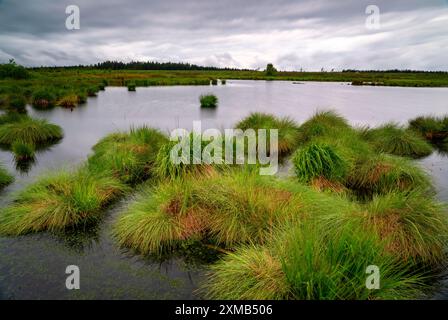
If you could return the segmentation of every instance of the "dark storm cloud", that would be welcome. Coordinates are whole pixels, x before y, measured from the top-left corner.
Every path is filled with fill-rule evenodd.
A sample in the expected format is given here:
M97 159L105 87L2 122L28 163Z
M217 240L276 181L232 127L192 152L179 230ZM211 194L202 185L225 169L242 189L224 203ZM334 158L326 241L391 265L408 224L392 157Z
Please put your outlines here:
M62 65L95 62L106 59L131 60L174 60L213 65L258 68L269 62L273 62L282 69L359 68L383 68L448 69L448 63L445 58L448 51L448 14L447 1L435 0L378 0L374 1L352 0L333 1L327 0L281 0L271 1L249 0L190 0L130 1L108 0L95 1L79 0L62 1L38 0L0 0L0 60L5 60L12 57L25 65ZM79 6L81 13L81 30L68 31L65 27L65 7L73 4ZM376 4L381 10L381 29L373 31L365 28L365 7L370 4Z

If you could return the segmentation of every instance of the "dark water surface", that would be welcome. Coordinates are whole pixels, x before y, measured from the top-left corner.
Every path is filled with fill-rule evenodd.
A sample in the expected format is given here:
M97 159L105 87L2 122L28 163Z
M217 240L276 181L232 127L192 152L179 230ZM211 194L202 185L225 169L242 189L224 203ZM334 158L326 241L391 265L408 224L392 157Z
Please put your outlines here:
M128 92L126 88L109 87L94 98L89 98L86 104L72 111L60 108L47 111L28 110L31 116L44 118L64 128L65 136L60 143L38 154L36 162L27 174L16 171L12 155L5 151L0 151L0 160L10 172L16 173L16 181L0 193L0 206L5 206L11 199L15 191L19 190L42 174L60 168L71 167L84 161L95 143L107 134L119 130L126 130L133 125L147 124L167 132L178 127L191 129L193 121L202 120L203 128L231 128L235 123L253 111L267 112L290 117L300 122L306 120L317 110L334 109L356 125L376 125L390 121L405 123L410 119L420 115L442 115L448 113L448 88L436 88L355 87L340 83L314 83L295 84L291 82L239 81L228 81L226 86L185 86L138 88L136 92ZM0 299L90 299L194 299L199 297L194 292L204 275L205 268L187 263L179 258L160 263L137 257L117 247L110 235L111 224L125 203L118 203L108 210L103 221L96 229L70 236L58 236L45 233L14 238L0 238ZM432 174L440 200L448 201L448 158L436 152L419 162ZM72 264L79 266L81 271L81 290L70 291L65 288L65 267ZM200 110L198 96L212 91L219 99L219 107L215 110ZM436 297L441 298L448 297L448 291L442 287Z

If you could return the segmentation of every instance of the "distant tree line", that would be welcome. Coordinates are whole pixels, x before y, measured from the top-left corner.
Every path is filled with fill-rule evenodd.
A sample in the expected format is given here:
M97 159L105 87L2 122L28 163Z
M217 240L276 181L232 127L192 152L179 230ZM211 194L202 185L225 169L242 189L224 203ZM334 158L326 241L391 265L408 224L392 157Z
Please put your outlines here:
M192 71L196 70L213 71L225 70L232 71L242 71L240 70L248 71L249 69L228 68L224 68L209 66L201 66L193 64L180 62L166 62L144 61L133 61L129 62L115 61L106 61L95 64L89 65L66 66L52 67L48 67L32 68L35 69L46 68L50 69L54 68L61 69L90 69L113 70L185 70Z
M353 73L357 72L362 73L430 73L443 74L448 73L448 71L426 71L420 70L400 69L378 70L365 70L349 69L345 69L341 72L348 73Z

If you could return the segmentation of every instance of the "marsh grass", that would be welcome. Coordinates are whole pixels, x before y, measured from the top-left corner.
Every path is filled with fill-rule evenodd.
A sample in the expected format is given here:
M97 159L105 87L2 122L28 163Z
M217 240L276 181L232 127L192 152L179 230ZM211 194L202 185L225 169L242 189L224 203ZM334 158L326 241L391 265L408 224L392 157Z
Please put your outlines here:
M94 154L88 158L88 163L89 169L96 172L102 172L107 171L112 172L113 176L128 184L133 184L144 181L151 175L157 154L162 146L167 142L167 138L160 131L144 126L137 128L131 128L130 133L114 133L100 140L93 148Z
M202 285L201 290L205 298L210 299L235 300L282 300L287 298L290 294L290 288L285 275L282 269L282 265L279 259L268 248L260 246L253 245L240 247L235 253L230 253L221 260L210 267L210 271L206 282Z
M324 144L311 144L300 149L293 155L293 163L297 177L303 182L308 183L314 179L322 177L330 181L342 181L346 175L348 166L341 156L331 146Z
M413 130L409 130L394 123L389 123L376 128L370 129L368 128L363 130L361 134L363 138L371 144L377 152L412 158L419 158L427 156L431 154L433 150L430 144L417 133Z
M282 263L282 268L290 288L290 299L320 300L360 300L383 299L409 299L416 298L425 287L423 284L424 274L416 272L412 273L409 265L401 263L392 255L386 253L380 239L349 223L339 230L324 228L320 225L305 224L291 228L277 239L277 245ZM381 273L381 281L380 288L376 290L369 290L366 286L366 269L370 264L378 267Z
M3 168L3 165L0 164L0 190L14 181L14 177L8 173L6 169Z
M280 156L285 156L289 154L297 147L298 137L298 132L299 128L295 121L289 118L278 118L270 114L256 112L251 114L236 124L235 128L243 130L252 129L256 131L262 129L269 130L274 129L278 129L278 151ZM270 147L269 132L267 132L267 151L269 152Z
M36 119L26 116L22 116L14 119L14 121L11 121L0 126L0 144L11 146L16 141L31 145L37 145L52 142L61 139L63 136L63 131L59 126L49 123L45 120L41 119Z
M160 255L177 247L181 241L193 238L200 239L204 230L205 221L201 215L201 210L194 210L192 205L191 184L189 181L179 180L175 183L163 183L155 188L151 186L146 187L122 215L115 224L113 233L121 246L125 246L143 254L151 254Z
M212 94L204 94L199 97L200 104L202 108L216 108L218 105L218 99L216 95Z
M210 143L202 139L202 135L191 132L189 135L189 139L183 139L179 142L175 141L168 141L161 147L156 157L153 171L158 178L165 179L169 179L173 180L180 177L193 176L207 175L214 172L217 167L224 167L227 165L211 164L202 163L202 150ZM201 146L200 151L198 148L194 148L195 140L200 142ZM179 157L179 163L173 162L172 155ZM185 153L180 149L176 149L178 145L182 145L186 151Z
M311 140L318 137L327 136L338 136L341 131L350 130L351 128L347 121L340 115L333 111L322 111L316 113L308 120L301 125L299 129L299 133L298 138L301 143L309 142Z
M286 225L278 229L264 246L257 245L243 246L226 256L211 267L208 277L201 287L205 297L211 299L258 299L342 300L399 299L410 299L418 297L426 288L424 282L426 276L423 272L411 271L410 266L399 261L385 251L381 240L372 233L368 233L350 223L338 229L320 223L316 220L310 220L305 223ZM381 272L381 284L379 290L369 290L366 286L366 268L370 265L377 265Z
M409 191L413 189L424 189L428 191L432 189L431 182L428 176L419 166L404 158L390 155L381 154L369 157L361 158L356 164L354 169L350 171L345 183L348 187L356 192L359 196L368 198L375 194L386 194L390 192L403 191Z
M440 142L448 137L448 116L442 117L438 117L428 116L426 117L422 116L416 118L409 121L409 127L414 130L418 132L422 135L428 140L432 142Z
M12 145L12 147L11 148L16 162L30 161L30 160L34 159L35 153L35 148L33 145L19 141L15 141Z
M45 109L52 108L56 103L56 97L54 93L49 89L47 88L43 88L39 90L38 90L33 94L32 103L33 106L39 109Z
M67 94L69 95L65 95L62 97L57 101L57 105L62 107L67 108L73 109L74 108L78 105L79 101L78 96L75 94Z
M128 91L136 91L136 83L134 82L128 82L127 85Z
M8 99L8 108L12 111L14 111L20 113L26 113L26 105L27 101L25 97L21 94L17 93L13 94L11 94Z
M95 97L97 96L97 92L100 90L98 86L91 86L86 89L86 93L88 97Z
M49 230L54 231L60 230L98 219L102 208L128 190L118 179L103 175L93 174L83 168L75 172L62 171L49 176L44 176L18 193L14 202L9 206L0 211L0 234L7 235L18 235Z
M273 178L261 177L252 169L243 170L232 168L220 173L207 176L189 176L164 181L159 185L146 187L140 196L134 200L116 224L115 235L121 245L145 254L158 254L175 249L184 240L203 240L223 248L232 248L242 244L265 243L277 226L287 222L297 222L310 216L317 216L341 210L349 210L352 206L341 198L333 198L292 181L278 181Z
M372 229L382 238L387 240L386 250L404 261L412 261L416 264L422 263L428 265L439 265L444 262L447 256L446 249L448 245L448 213L446 205L441 204L425 193L418 190L404 193L395 192L380 196L375 196L372 201L365 205L365 211L360 218L367 227Z

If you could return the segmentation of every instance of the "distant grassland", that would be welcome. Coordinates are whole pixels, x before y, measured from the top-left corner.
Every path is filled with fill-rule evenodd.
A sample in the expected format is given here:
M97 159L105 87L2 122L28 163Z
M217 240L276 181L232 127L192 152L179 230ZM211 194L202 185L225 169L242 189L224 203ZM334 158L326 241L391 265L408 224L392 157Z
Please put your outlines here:
M108 80L110 85L125 85L127 81L132 80L137 81L136 86L144 86L146 84L137 82L146 80L148 85L163 85L202 84L213 79L269 80L304 81L324 81L347 82L354 82L354 84L365 84L391 86L432 87L448 87L448 73L438 72L279 72L274 76L266 76L265 72L261 71L240 71L230 70L208 71L190 71L154 70L109 70L87 69L64 69L35 69L31 71L31 78L25 81L35 82L44 81L48 83L66 81L72 83L80 83L89 82L93 84L97 83L103 79Z
M13 111L24 112L26 103L42 109L58 106L68 108L73 108L80 104L85 103L88 97L94 96L107 86L126 86L129 91L135 91L138 87L184 85L225 85L226 80L263 80L300 82L305 81L346 82L355 85L391 86L414 87L448 87L448 72L424 72L388 71L384 72L370 71L320 72L277 72L269 77L264 71L238 70L183 70L179 71L169 70L109 70L90 68L37 68L24 70L21 66L13 65L6 65L13 74L23 73L22 77L0 77L0 108Z

